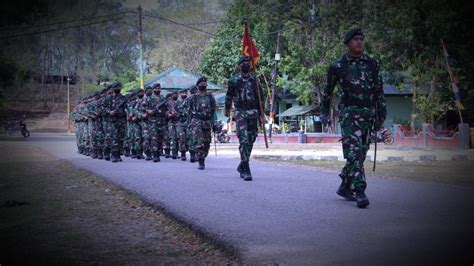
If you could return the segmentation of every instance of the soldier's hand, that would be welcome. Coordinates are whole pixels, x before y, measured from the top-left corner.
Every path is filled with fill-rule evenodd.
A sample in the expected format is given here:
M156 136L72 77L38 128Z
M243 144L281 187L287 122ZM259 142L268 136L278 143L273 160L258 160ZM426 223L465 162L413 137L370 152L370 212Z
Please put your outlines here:
M110 113L108 113L112 116L115 116L116 115L116 111L114 110L115 111L110 111Z
M132 117L131 119L132 121L136 121L138 119L136 117Z
M147 110L147 114L149 115L153 115L154 114L153 110Z

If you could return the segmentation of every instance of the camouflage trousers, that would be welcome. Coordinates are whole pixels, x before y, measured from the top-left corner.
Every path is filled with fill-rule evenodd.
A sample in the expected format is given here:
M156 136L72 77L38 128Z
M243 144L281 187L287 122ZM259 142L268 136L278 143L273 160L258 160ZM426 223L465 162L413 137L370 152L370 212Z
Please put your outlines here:
M142 129L139 123L137 122L129 122L128 127L128 131L129 137L128 135L129 144L129 148L135 150L142 150Z
M373 122L373 113L370 109L348 108L342 112L341 123L342 139L343 153L346 163L341 172L340 176L345 184L349 184L351 189L352 190L363 190L367 187L364 167L364 163L368 151L370 147L370 132Z
M203 159L207 157L210 148L211 138L212 138L211 133L211 128L208 123L198 120L193 119L190 124L190 129L192 137L192 145L194 149L197 159Z
M104 137L103 124L101 119L92 119L94 120L89 120L89 121L91 125L90 129L91 131L91 148L94 149L103 149L104 147Z
M86 149L90 149L90 144L91 134L90 127L90 123L88 120L84 125L84 141L83 139L84 146Z
M188 149L188 127L187 123L181 123L177 125L178 144L178 150L181 152L186 152Z
M258 134L258 114L254 111L247 111L235 110L234 114L236 126L236 134L239 140L239 147L240 157L242 162L249 162L253 146Z
M178 150L178 130L179 124L177 123L169 122L168 125L168 132L170 144L170 149L173 150Z
M169 150L171 148L170 145L170 140L168 126L163 126L161 130L162 130L163 134L162 143L162 148L166 150Z
M111 153L112 152L118 152L122 149L124 137L125 137L125 121L109 120L108 120L106 124L107 126L108 127L104 128L105 132L105 147L110 148Z
M83 142L84 136L84 131L83 126L84 122L80 121L75 121L75 125L74 123L75 128L76 140L76 144L78 148L83 148L84 146Z
M190 123L186 128L186 141L187 147L190 152L194 152L195 150L193 142L192 129Z
M123 149L127 149L125 148L131 149L131 121L127 121L126 124L126 130L125 137L123 143Z
M146 151L154 151L152 152L161 151L163 148L163 130L164 126L163 125L159 125L156 121L150 121L148 120L142 123L141 122L142 127L143 139L143 150Z

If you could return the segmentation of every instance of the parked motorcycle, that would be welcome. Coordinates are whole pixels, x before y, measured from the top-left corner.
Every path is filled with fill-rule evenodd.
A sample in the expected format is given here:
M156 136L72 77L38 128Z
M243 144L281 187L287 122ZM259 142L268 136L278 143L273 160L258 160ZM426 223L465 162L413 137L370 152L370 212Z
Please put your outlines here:
M23 117L20 121L16 121L10 122L6 125L5 124L5 128L4 128L8 135L13 135L16 131L20 131L21 135L25 138L29 137L30 136L30 132L27 129L27 127L24 121L25 120L25 116L23 116Z
M386 128L382 127L379 131L376 132L377 136L377 142L382 142L385 144L390 145L394 143L394 139L391 133ZM373 131L371 134L371 142L374 143L375 141L375 135Z
M230 138L227 133L227 129L223 129L223 125L221 121L220 120L217 126L218 131L217 132L216 137L218 142L221 143L229 143L230 139Z

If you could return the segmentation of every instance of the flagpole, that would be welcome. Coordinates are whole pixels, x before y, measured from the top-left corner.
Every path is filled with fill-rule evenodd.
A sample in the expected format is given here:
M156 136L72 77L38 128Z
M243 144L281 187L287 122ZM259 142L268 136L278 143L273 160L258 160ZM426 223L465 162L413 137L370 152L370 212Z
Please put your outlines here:
M456 86L453 79L452 71L450 67L447 55L447 51L445 47L443 39L441 37L441 42L443 49L443 55L445 59L446 64L449 76L450 76L451 84L451 85L456 98L456 93L454 89L454 86ZM463 123L463 120L461 111L459 106L457 105L456 105L458 112L461 124Z
M250 42L248 45L249 45L250 54L252 65L254 65L254 68L256 83L256 87L259 104L259 107L261 115L260 119L264 121L266 120L264 119L262 119L262 117L265 118L265 116L262 103L262 96L261 98L259 83L258 79L257 68L256 64L254 64L253 59L254 59L253 50L250 46ZM266 133L265 123L263 123L262 127L264 135L265 147L268 148L268 141ZM248 25L246 21L245 24L245 26L248 30Z

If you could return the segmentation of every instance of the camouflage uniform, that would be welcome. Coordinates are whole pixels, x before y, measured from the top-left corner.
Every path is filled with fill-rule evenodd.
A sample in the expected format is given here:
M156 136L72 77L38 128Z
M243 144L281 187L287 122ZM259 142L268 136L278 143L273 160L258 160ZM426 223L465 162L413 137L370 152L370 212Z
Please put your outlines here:
M159 152L162 148L163 142L163 129L165 125L165 121L166 107L163 103L165 100L163 96L153 93L142 100L140 104L141 118L144 122L145 127L143 131L143 145L148 161L150 152L155 162L159 161ZM147 114L147 111L154 111L151 115Z
M190 155L190 162L193 163L196 161L195 153L195 149L193 144L193 140L192 131L190 127L190 121L189 114L188 112L188 116L186 119L187 123L186 134L186 139L187 147L189 151ZM194 85L190 87L190 97L186 99L187 103L186 104L186 112L190 111L189 110L189 103L192 96L196 94L198 89L196 85Z
M339 92L341 99L339 106L339 112L342 134L343 153L346 163L340 174L342 181L341 187L343 186L350 187L351 191L364 191L366 187L366 181L364 169L364 163L370 144L370 132L375 121L376 120L384 122L386 115L386 109L383 88L383 83L379 73L379 65L377 61L364 54L358 58L351 58L348 54L344 54L340 59L333 62L329 68L327 78L327 83L324 89L322 100L322 114L327 116L329 112L332 94L335 86L339 83Z
M178 153L178 136L179 118L176 109L177 98L175 101L174 96L176 94L173 94L173 97L167 99L168 116L168 133L170 144L170 149L172 153L172 157L173 159L177 159Z
M119 93L115 93L115 95L110 95L106 97L104 104L104 108L108 114L106 117L107 121L106 136L106 146L109 147L113 158L112 162L121 161L120 153L123 143L125 128L126 116L125 112L125 108L127 101L126 97ZM114 115L110 114L115 111Z
M204 162L204 160L207 156L210 148L211 136L211 131L215 123L215 111L216 103L214 97L209 92L202 96L199 92L190 98L189 110L190 118L190 129L192 133L193 145L198 160Z
M251 177L249 163L251 153L258 134L258 122L261 115L259 111L259 104L257 92L257 80L250 74L246 78L241 75L230 78L226 95L225 104L226 113L229 113L233 102L234 104L233 115L236 126L236 133L239 140L239 149L241 162L237 168L242 178L247 181L251 181ZM263 94L260 85L259 87L261 97ZM241 59L239 62L246 59Z
M175 109L177 113L178 121L179 121L177 127L178 144L178 148L181 153L181 160L185 161L186 159L186 152L188 149L187 137L188 133L188 119L189 101L187 98L183 99L181 98L176 101Z

